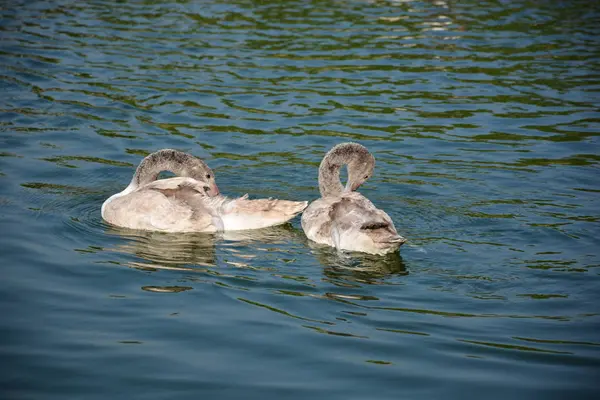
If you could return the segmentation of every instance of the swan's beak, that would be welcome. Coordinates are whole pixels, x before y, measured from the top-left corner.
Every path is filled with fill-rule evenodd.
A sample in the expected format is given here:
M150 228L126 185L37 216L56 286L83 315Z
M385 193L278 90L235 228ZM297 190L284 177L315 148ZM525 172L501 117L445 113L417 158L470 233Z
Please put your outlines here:
M348 181L345 188L345 191L356 191L361 185L361 183L359 182L352 183L349 181Z
M217 187L216 182L211 188L212 197L219 195L220 193L218 186Z

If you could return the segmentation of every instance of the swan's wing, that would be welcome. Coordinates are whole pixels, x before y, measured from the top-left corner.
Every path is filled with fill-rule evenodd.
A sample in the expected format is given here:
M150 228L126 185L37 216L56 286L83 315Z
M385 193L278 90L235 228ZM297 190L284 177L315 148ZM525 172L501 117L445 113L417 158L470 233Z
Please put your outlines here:
M311 203L302 214L301 223L303 229L306 235L309 239L322 244L326 244L330 246L335 246L333 241L331 232L332 222L331 213L334 206L339 199L337 198L320 198Z
M178 231L213 231L222 229L222 223L218 217L216 211L205 201L210 198L206 195L206 191L204 183L195 180L191 178L176 178L157 180L143 187L143 191L158 192L168 199L168 203L161 203L157 209L150 213L151 221L152 225L161 230Z
M224 202L220 209L220 213L224 226L224 230L234 230L257 229L282 224L288 221L307 207L307 201L293 201L273 199L248 199L248 194L240 198Z
M186 177L172 177L174 178L163 179L157 180L149 183L138 189L138 191L145 190L179 190L184 188L193 190L200 194L204 194L206 197L206 193L204 187L207 186L204 182L196 180L192 178Z
M203 200L207 197L201 185L197 184L195 181L184 178L165 179L165 181L169 181L173 180L175 182L168 182L160 184L156 184L161 181L157 181L153 182L145 187L148 190L158 191L171 200L189 205L192 209L196 207L204 208Z
M106 206L104 217L106 221L114 225L134 229L166 231L176 231L178 227L181 228L182 223L190 220L192 212L189 208L172 201L159 191L147 189L145 190L137 190L123 196L116 198ZM179 229L179 231L189 230L189 226L185 226L186 229Z
M304 213L302 219L302 225L308 237L312 240L334 246L338 243L340 235L352 235L353 230L358 232L363 225L368 225L377 222L384 224L392 221L386 221L384 216L379 215L374 205L362 195L353 192L340 197L330 197L318 199L310 205Z
M350 193L352 194L345 195L337 202L332 207L330 214L332 221L332 233L336 242L341 244L343 242L350 243L358 238L362 238L364 243L372 242L373 248L396 248L405 242L404 238L398 234L392 220L387 213L375 207L372 202L357 192Z
M332 204L329 215L340 229L373 229L378 227L393 226L391 218L383 211L376 208L371 201L359 193L354 192L341 197L336 203Z
M383 253L397 249L406 239L398 235L391 219L385 212L376 208L367 198L356 192L344 193L341 197L319 199L312 203L304 213L302 220L302 226L308 238L314 241L342 249L361 251L372 253Z

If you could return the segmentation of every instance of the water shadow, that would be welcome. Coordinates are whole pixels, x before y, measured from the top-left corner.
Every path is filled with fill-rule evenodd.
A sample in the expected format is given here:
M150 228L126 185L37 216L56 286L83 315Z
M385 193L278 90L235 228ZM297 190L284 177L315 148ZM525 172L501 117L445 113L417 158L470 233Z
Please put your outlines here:
M399 252L396 252L382 256L356 252L343 252L329 247L316 244L312 242L307 242L316 258L323 267L323 273L331 282L337 285L348 286L354 286L354 283L379 284L383 283L382 279L397 275L407 275L408 271Z
M172 269L172 267L180 268L184 265L193 265L209 267L217 266L218 258L217 246L233 253L240 257L250 259L256 254L254 247L259 244L267 244L271 245L284 244L297 239L300 232L289 224L255 230L214 233L169 233L133 230L111 226L106 229L107 234L119 236L127 240L125 243L116 246L111 250L132 255L157 264L156 268ZM141 263L135 263L136 267Z
M117 245L110 250L122 253L130 254L153 263L172 265L193 264L207 266L216 266L216 256L215 245L217 238L216 234L198 233L169 233L133 230L111 226L106 229L106 233L126 239L124 243Z

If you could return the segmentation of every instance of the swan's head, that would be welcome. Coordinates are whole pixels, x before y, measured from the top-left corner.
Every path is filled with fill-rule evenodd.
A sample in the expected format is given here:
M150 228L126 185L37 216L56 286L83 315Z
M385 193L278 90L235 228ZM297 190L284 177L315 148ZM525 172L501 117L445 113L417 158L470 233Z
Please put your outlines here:
M154 154L160 154L163 162L165 162L171 168L167 168L177 175L177 176L188 177L192 178L202 183L207 196L212 197L219 195L220 192L216 183L215 175L211 168L202 160L192 155L175 150L168 149L164 149Z
M213 171L209 169L209 170L205 172L204 178L205 178L204 182L205 184L204 189L206 193L209 197L213 197L219 195L220 193L219 189L216 183L215 177Z
M163 149L149 155L143 159L137 169L133 179L133 184L137 187L155 181L161 171L169 171L173 173L177 176L193 178L203 184L207 195L211 197L219 195L219 190L216 184L214 172L200 159L192 155L177 150L169 149Z
M356 191L366 180L372 176L375 164L375 160L372 154L362 145L355 143L348 143L346 149L348 155L347 157L348 179L345 190Z
M203 183L205 192L209 197L213 197L219 195L220 193L219 189L216 183L215 173L203 162L199 159L194 159L199 162L192 162L190 166L186 167L182 175L183 176L191 177L192 178Z

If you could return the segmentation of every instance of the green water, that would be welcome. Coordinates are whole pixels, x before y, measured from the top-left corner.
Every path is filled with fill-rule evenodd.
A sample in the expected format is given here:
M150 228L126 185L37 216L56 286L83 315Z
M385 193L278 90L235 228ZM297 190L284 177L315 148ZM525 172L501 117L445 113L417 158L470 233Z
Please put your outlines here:
M417 399L598 398L600 365L600 172L600 6L588 1L272 1L26 1L6 0L0 4L0 363L0 398L289 399ZM395 256L381 257L342 254L307 242L297 217L290 224L257 232L221 235L144 233L115 229L102 222L99 209L105 198L125 188L142 156L165 146L187 151L204 159L215 171L219 187L224 194L312 201L318 197L317 167L327 149L349 139L367 146L377 159L375 175L359 190L392 217L400 234L410 239Z

